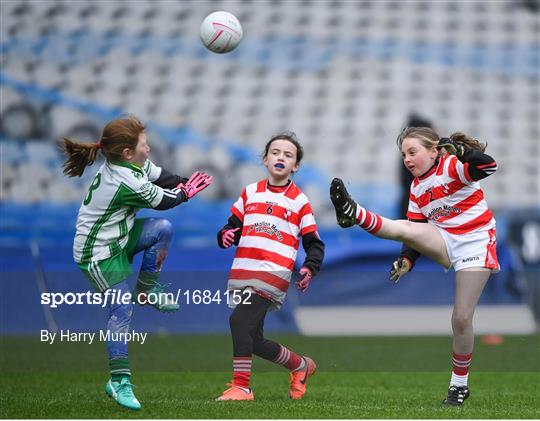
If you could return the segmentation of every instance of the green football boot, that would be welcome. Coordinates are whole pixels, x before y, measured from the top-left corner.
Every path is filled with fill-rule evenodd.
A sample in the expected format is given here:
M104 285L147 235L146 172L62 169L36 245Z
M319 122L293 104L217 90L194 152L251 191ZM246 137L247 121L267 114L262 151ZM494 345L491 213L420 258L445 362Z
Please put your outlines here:
M157 282L151 289L144 291L140 291L137 286L133 293L133 301L141 305L148 304L163 312L171 312L179 310L180 305L175 302L173 294L163 292L164 286Z
M122 378L121 382L115 382L111 380L106 383L105 390L106 394L117 402L119 405L129 409L136 410L141 410L141 405L140 403L133 393L133 386L130 381L128 376Z

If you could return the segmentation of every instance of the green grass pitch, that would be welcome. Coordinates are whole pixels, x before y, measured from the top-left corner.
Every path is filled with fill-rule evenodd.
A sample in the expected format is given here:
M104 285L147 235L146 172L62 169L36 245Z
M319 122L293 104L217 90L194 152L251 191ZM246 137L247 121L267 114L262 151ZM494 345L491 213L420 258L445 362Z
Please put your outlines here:
M308 392L302 401L291 401L287 398L288 378L287 371L255 357L252 379L255 402L214 402L231 378L231 341L227 335L151 336L144 345L130 344L130 353L136 394L144 407L140 412L124 410L105 396L103 389L107 376L107 362L104 344L60 343L49 345L40 343L39 338L3 337L0 344L0 417L6 418L292 418L540 418L540 336L508 336L502 345L488 346L477 340L470 379L471 397L462 408L448 408L441 405L449 381L451 338L447 337L304 337L296 335L268 335L293 349L311 356L318 364L318 370L308 383Z

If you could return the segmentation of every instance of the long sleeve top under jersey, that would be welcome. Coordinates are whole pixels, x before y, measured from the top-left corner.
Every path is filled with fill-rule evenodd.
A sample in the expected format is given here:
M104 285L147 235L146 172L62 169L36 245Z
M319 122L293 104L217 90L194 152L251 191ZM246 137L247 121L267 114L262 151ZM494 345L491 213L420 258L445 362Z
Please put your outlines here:
M150 208L160 210L169 209L187 200L182 190L175 187L184 179L166 171L147 160L142 167L125 162L111 162L107 161L101 166L91 184L80 208L77 221L73 252L74 260L78 263L83 263L91 261L100 261L108 258L126 246L129 238L129 233L133 226L137 211L141 208Z
M315 274L320 270L324 254L324 244L318 236L316 222L308 198L291 180L286 186L270 186L267 179L245 186L240 196L231 208L232 215L218 235L218 244L223 247L221 240L223 229L240 228L235 234L236 251L229 277L228 290L235 290L248 288L273 301L278 306L283 302L290 284L300 240L306 252L306 258L303 264Z

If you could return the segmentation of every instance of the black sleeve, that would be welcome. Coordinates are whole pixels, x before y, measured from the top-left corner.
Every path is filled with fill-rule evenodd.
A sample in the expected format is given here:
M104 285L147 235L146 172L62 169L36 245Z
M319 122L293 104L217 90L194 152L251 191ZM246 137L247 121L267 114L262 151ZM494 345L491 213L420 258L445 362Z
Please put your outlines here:
M306 253L306 258L304 261L303 266L309 268L314 276L320 271L324 257L325 244L318 236L316 233L312 232L302 237L302 245Z
M409 259L411 263L411 267L410 269L411 271L414 266L416 261L421 254L417 251L411 247L404 243L403 242L400 257L405 257ZM422 223L427 223L427 220L410 220L411 222Z
M176 187L180 183L184 183L189 179L171 173L166 170L162 168L162 170L159 178L152 183L166 189L171 189Z
M217 234L217 243L220 248L225 248L222 242L222 235L223 231L230 229L241 228L235 232L235 236L233 244L238 245L241 235L243 224L237 216L231 215L228 219L227 223Z
M172 208L188 200L187 199L183 191L179 189L173 189L169 190L164 188L163 193L163 197L161 201L155 209L158 210L164 210Z
M477 181L487 177L492 174L497 170L497 163L492 157L478 150L474 149L466 148L464 154L458 158L462 163L466 164L466 169L470 178L475 181Z

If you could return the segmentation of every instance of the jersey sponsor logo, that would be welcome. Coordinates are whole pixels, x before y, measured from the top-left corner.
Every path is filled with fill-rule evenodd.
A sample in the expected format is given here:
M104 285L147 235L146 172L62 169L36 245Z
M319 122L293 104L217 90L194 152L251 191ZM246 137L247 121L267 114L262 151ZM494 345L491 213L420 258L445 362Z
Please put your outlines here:
M478 256L472 256L474 257L470 257L464 258L462 259L462 263L466 263L475 261L479 261L480 259L480 257Z
M458 208L453 206L448 205L444 205L433 209L429 212L428 217L430 219L436 221L441 218L443 217L447 217L460 214L461 212L462 211Z
M277 239L281 242L283 241L283 238L281 233L277 228L275 224L273 224L266 222L257 222L255 223L249 227L247 234L254 230L259 233L265 233L271 237L275 235Z

